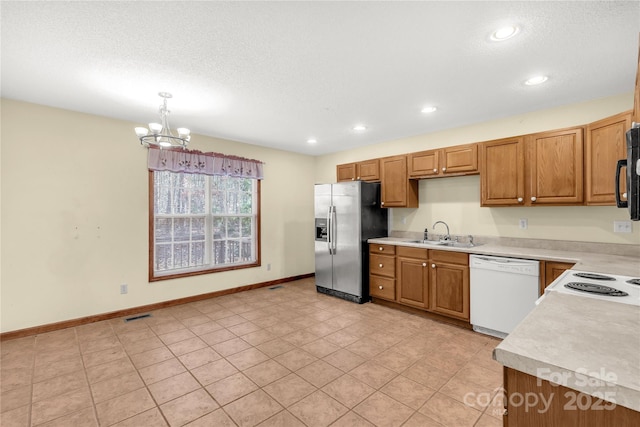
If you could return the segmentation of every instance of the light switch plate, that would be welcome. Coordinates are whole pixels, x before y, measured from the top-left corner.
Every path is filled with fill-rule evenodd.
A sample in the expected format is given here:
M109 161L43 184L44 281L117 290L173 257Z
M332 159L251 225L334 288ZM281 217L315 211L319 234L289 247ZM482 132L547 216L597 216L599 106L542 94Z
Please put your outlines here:
M632 225L631 221L614 221L614 232L619 233L631 233L632 231Z
M519 222L519 228L525 230L528 228L528 221L525 217L525 219L520 219Z

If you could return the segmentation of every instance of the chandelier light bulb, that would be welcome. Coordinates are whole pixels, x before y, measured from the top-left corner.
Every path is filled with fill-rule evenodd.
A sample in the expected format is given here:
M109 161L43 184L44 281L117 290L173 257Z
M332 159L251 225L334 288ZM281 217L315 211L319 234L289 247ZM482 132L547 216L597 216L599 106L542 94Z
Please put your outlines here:
M187 128L180 127L182 128L177 128L177 131L180 137L185 137L190 135L190 130Z
M136 127L135 130L136 134L138 137L142 137L148 135L148 129L144 127Z
M149 123L149 128L153 134L159 134L162 130L162 125L158 123Z

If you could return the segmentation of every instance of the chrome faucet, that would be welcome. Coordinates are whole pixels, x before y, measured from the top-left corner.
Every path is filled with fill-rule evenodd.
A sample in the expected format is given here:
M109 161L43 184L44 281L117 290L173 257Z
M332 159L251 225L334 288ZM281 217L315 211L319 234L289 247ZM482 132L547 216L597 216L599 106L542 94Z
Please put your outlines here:
M438 224L443 224L446 228L447 231L445 236L444 236L443 240L448 241L450 240L450 235L449 226L443 221L438 221L433 224L432 228L436 228L434 227Z

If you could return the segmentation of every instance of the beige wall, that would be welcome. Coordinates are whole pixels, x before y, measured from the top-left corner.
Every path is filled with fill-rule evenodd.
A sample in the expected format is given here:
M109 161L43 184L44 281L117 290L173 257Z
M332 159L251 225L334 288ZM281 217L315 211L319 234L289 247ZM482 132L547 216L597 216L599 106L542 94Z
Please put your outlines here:
M314 272L312 223L313 209L314 157L307 156L235 142L193 135L192 148L259 159L265 162L265 179L262 184L262 267L149 283L147 278L148 254L148 201L146 151L136 140L132 123L3 99L1 106L1 196L2 264L1 277L1 328L3 332L256 283ZM119 285L128 283L129 294L119 295Z
M426 226L430 231L434 221L443 220L449 224L452 234L461 234L619 243L640 244L640 223L633 223L633 234L613 233L613 220L629 220L626 211L615 207L520 207L480 208L480 176L467 176L425 180L419 182L419 207L414 209L404 208L392 209L392 230L422 231ZM447 146L494 139L584 124L630 109L634 103L632 93L548 110L530 113L459 128L392 141L316 158L316 182L335 182L335 165L344 163ZM521 218L528 218L528 230L519 230L518 225Z

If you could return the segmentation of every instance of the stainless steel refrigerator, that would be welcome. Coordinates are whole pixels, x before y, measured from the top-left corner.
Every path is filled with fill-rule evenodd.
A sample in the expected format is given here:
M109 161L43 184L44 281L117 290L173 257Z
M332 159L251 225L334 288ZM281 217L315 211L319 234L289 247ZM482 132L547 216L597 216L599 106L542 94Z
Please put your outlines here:
M369 298L368 286L368 250L367 239L388 236L387 210L380 207L380 184L357 181L332 184L315 184L315 276L317 291L360 303L366 302Z

